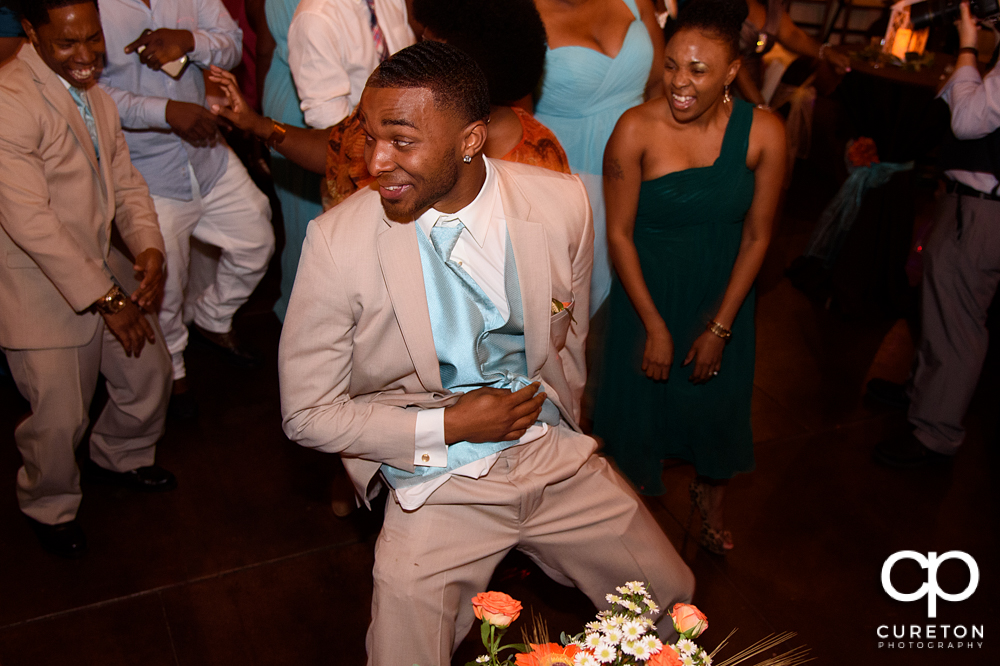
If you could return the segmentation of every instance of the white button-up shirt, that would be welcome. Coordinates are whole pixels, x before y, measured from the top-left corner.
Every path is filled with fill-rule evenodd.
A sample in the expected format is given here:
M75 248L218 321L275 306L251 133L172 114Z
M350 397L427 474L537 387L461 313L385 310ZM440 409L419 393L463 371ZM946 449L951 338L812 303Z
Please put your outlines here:
M351 113L358 104L367 79L380 62L371 29L371 15L366 0L302 0L296 10L288 32L289 64L307 125L314 128L325 128L335 125ZM375 0L375 13L390 54L415 43L415 37L408 24L405 0Z

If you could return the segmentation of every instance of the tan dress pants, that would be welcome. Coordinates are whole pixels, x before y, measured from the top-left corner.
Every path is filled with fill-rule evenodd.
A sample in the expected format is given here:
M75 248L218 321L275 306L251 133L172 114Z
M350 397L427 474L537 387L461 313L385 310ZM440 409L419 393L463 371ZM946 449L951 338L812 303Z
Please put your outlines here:
M31 413L15 428L15 440L24 461L17 475L17 496L21 510L30 517L45 524L57 524L74 520L81 501L80 476L74 453L89 424L88 413L100 372L107 380L108 403L94 424L90 440L90 456L95 463L109 470L123 472L154 464L156 442L163 436L171 384L170 359L155 316L146 315L157 336L155 344L146 343L139 357L127 357L122 346L107 327L102 319L92 340L82 347L33 350L4 350L18 389L31 405Z
M496 566L513 547L527 554L555 580L581 589L600 610L609 607L604 596L626 581L647 581L655 601L665 610L677 602L689 602L694 592L694 577L641 500L603 458L595 455L595 440L560 426L539 440L505 450L487 475L477 480L455 476L434 492L422 508L405 512L391 497L387 502L384 526L376 544L372 620L367 637L368 664L375 666L446 666L475 621L470 598L485 590ZM674 635L670 618L663 613L658 624L663 637Z

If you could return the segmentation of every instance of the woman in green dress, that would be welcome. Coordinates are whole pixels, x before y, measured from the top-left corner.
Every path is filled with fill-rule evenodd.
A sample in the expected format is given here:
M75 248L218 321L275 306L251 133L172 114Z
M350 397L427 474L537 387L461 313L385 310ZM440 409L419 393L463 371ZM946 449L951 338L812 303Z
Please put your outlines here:
M728 0L691 0L680 13L665 48L664 96L629 110L620 119L605 151L604 175L609 248L617 275L611 291L605 371L596 406L594 428L623 472L646 494L662 494L662 460L679 459L691 462L698 473L689 491L702 516L701 544L720 555L734 547L730 533L722 528L722 500L728 478L754 468L750 413L754 363L753 286L768 246L784 173L784 129L778 117L731 96L728 91L739 70L738 41L746 5Z

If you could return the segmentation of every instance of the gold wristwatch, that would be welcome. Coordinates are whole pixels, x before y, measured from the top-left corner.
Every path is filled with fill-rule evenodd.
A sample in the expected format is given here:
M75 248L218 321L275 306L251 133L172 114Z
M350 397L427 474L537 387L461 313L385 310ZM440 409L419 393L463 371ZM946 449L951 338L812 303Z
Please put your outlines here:
M118 313L126 307L128 300L127 296L116 284L108 293L94 304L95 308L101 313L107 315L113 315Z

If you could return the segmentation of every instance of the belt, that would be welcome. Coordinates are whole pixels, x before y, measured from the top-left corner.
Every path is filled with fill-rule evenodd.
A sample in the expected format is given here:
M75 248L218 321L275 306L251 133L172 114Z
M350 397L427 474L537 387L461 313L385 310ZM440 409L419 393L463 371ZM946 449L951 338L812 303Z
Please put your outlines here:
M1000 201L1000 195L982 192L957 181L952 180L948 180L946 188L949 194L954 193L964 196L968 196L991 201Z

